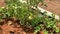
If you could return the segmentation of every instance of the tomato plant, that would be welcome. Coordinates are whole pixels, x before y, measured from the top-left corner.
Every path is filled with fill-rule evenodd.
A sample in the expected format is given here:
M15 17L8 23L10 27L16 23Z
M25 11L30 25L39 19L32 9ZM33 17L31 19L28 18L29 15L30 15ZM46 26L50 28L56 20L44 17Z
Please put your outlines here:
M53 13L52 16L53 17L47 16L46 12L42 13L37 9L37 6L40 1L43 5L45 3L43 1L45 0L27 0L27 3L22 3L18 0L5 0L6 4L6 6L5 7L1 7L0 10L1 14L0 19L3 18L8 18L8 19L12 17L13 19L14 17L20 20L19 24L22 25L27 28L34 28L34 32L35 34L39 31L44 31L45 33L50 32L54 31L52 32L56 31L54 32L59 32L59 30L56 25L56 19L54 18L55 16ZM32 6L36 8L36 9L30 7L32 7ZM30 3L30 4L29 5L29 3Z

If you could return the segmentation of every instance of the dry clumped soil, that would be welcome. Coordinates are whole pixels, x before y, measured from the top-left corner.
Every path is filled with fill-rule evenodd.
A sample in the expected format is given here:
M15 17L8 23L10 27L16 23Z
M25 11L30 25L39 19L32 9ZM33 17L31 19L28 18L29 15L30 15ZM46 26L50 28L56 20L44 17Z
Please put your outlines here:
M54 13L58 15L60 15L60 0L50 0L52 1L48 0L46 0L44 1L47 6L46 8L46 6L42 6L40 2L39 5L41 8L42 8Z

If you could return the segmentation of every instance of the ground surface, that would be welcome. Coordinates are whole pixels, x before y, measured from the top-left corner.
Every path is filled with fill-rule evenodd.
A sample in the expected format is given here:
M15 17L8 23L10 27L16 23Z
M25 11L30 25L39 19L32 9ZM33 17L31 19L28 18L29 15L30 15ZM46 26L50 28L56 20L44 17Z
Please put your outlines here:
M41 7L44 9L45 9L56 14L60 15L60 0L50 0L52 1L48 0L46 0L44 1L47 6L47 7L41 5L41 3L38 5Z
M0 24L0 34L30 34L34 34L31 32L29 32L30 30L27 32L29 33L25 32L28 30L26 29L24 29L18 25L14 24L16 25L8 25L7 23L2 26ZM10 22L11 22L11 21L10 20Z

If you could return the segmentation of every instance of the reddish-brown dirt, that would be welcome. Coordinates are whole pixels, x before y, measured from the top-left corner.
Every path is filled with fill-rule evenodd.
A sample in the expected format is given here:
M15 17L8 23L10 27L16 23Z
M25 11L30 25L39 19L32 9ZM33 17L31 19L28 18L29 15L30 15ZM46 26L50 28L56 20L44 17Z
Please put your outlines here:
M32 34L34 33L30 30L24 28L19 25L16 25L18 24L11 22L13 21L8 21L10 22L3 24L5 25L0 25L0 34ZM1 24L1 20L0 22ZM10 24L9 25L9 23L10 23Z
M40 7L47 10L56 14L60 15L60 0L50 0L52 1L48 0L45 0L44 3L48 6L46 7L41 5L41 2L39 5Z
M5 6L5 4L4 0L0 0L0 6Z

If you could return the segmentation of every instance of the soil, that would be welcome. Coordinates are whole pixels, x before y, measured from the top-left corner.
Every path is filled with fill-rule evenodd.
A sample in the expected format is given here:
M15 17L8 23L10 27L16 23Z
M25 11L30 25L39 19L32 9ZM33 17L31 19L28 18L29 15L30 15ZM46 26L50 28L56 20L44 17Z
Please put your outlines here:
M58 15L60 15L60 0L50 0L52 1L48 0L45 0L44 3L48 6L44 6L40 4L42 3L39 3L39 6L42 8L54 13Z
M0 0L0 6L5 6L5 4L4 0Z
M32 29L28 29L21 26L16 23L16 22L9 20L7 22L2 20L0 20L0 25L1 23L0 28L0 34L33 34L33 30ZM6 23L5 24L5 22L6 22Z
M15 22L9 21L7 21L11 23L5 23L5 21L3 25L0 25L0 34L33 34L33 31L30 30L26 31L28 30L24 28L19 25L18 26ZM47 5L47 7L40 4L42 3L39 3L39 6L43 8L44 9L45 9L54 13L60 15L60 0L55 0L49 1L51 0L46 0L44 1ZM0 6L5 6L5 4L4 0L0 0ZM1 19L0 22L2 22ZM60 25L59 23L58 25ZM12 25L12 23L13 23L13 24ZM60 26L59 27L60 29Z

